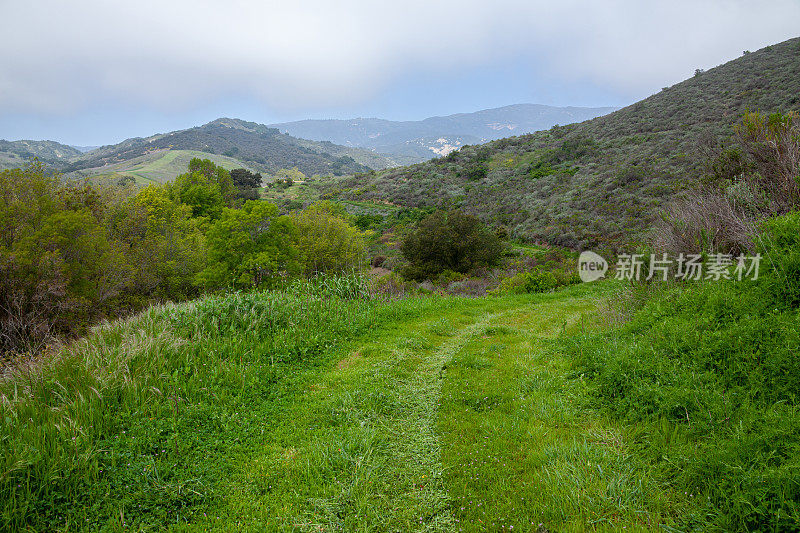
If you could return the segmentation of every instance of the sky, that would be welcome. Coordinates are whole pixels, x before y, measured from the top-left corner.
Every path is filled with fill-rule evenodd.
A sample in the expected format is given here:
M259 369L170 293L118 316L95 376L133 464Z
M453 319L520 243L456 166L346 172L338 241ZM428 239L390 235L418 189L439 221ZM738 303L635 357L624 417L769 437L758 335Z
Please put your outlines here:
M396 120L411 120L520 103L585 106L625 106L691 76L696 68L708 69L740 56L744 50L754 50L800 35L800 0L491 0L224 0L143 0L123 2L104 0L0 0L0 131L0 139L50 139L74 145L98 145L199 125L224 115L267 124L307 118L381 117Z

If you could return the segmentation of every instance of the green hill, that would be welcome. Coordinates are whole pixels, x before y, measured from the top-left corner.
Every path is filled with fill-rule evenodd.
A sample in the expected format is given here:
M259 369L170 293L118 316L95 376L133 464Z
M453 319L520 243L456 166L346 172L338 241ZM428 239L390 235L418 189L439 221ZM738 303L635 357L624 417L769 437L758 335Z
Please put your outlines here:
M384 201L407 206L453 205L495 224L505 226L515 235L532 241L544 241L578 248L593 247L601 243L618 244L639 238L650 225L659 206L703 175L708 156L706 147L726 141L733 132L733 125L746 110L765 112L800 110L800 37L749 54L686 80L619 111L578 124L463 148L443 158L417 165L355 176L328 186L327 193L347 199Z
M8 141L0 139L0 169L7 168L16 168L24 164L30 159L35 157L44 162L57 165L63 161L78 157L83 153L76 148L53 141L40 141L30 140Z
M285 168L298 167L305 175L332 174L337 175L367 170L371 167L356 161L350 154L357 155L363 160L383 169L391 163L370 152L368 157L360 151L335 146L330 143L316 143L281 134L278 130L254 123L231 119L219 119L202 126L143 138L132 138L116 145L99 148L71 161L63 170L69 172L104 167L132 160L161 150L193 150L235 159L267 172Z
M185 152L189 151L200 152L199 156L213 159L224 166L245 167L268 173L284 168L298 167L305 175L341 175L396 166L397 162L366 149L341 146L328 142L319 142L296 138L260 124L233 119L222 118L198 127L142 138L131 138L115 145L104 146L84 153L78 149L51 141L0 141L0 168L18 168L35 156L57 170L78 175L107 175L121 172L147 180L163 181L164 177L159 170L150 175L148 168L140 177L136 172L142 164L162 158L167 151ZM182 158L181 153L170 157L169 161ZM165 168L170 165L156 165Z
M146 184L151 182L162 183L172 180L178 175L185 172L192 158L210 159L215 164L229 170L245 167L252 171L256 170L254 166L248 165L234 158L192 150L170 150L166 149L151 152L135 158L103 167L88 169L76 172L75 175L102 179L117 179L129 177L134 179L138 184Z

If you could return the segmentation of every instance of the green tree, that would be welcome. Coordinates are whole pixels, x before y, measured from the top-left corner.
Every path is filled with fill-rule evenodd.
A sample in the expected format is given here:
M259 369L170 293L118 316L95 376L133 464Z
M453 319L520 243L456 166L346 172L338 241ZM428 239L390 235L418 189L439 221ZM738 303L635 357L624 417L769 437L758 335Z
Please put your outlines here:
M230 175L237 192L237 198L244 200L255 200L259 198L258 188L262 186L263 179L260 173L255 173L243 168L231 170Z
M43 165L35 161L26 168L0 172L0 351L35 351L53 335L79 332L92 320L115 312L117 299L130 284L131 270L126 260L123 247L110 237L101 217L105 212L102 196L84 184L65 184L57 176L49 175Z
M476 267L495 265L499 262L502 246L497 236L492 232L477 218L457 210L445 211L440 209L419 222L416 230L409 233L401 244L401 253L410 262L403 272L407 277L420 280L434 277L446 270L465 273Z
M270 203L262 201L247 201L241 209L224 209L220 218L209 229L207 235L208 257L208 265L198 276L198 284L210 288L218 288L228 286L239 288L267 287L274 286L281 276L294 274L297 269L296 252L292 245L292 225L287 217L279 215L277 207Z
M190 206L194 217L203 217L213 220L218 219L226 205L218 184L201 172L196 171L178 175L171 185L173 200Z
M218 186L224 201L227 205L231 206L236 197L237 191L231 176L229 172L222 167L215 164L209 159L192 158L187 168L189 173L201 173L210 181L214 183Z
M151 299L182 300L197 294L195 283L196 275L205 265L205 239L200 229L201 224L194 218L190 207L173 201L166 186L160 185L151 185L119 203L109 217L109 225L116 239L125 244L128 260L134 268L134 285L131 297L134 301L144 303Z
M347 214L341 206L328 202L321 202L312 205L300 212L290 215L296 230L294 244L298 251L303 273L308 276L318 273L340 273L363 267L366 250L363 233L349 223Z

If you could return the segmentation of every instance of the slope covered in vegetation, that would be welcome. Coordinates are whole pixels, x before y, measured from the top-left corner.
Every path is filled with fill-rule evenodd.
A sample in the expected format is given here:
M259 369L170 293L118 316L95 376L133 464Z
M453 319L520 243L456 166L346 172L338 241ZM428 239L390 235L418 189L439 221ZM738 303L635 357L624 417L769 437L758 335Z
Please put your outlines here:
M331 144L327 146L309 141L302 141L290 136L281 134L278 130L261 125L232 119L219 119L202 126L144 138L129 139L120 144L96 149L69 163L63 170L67 172L103 166L132 159L157 150L169 149L182 150L196 150L223 155L259 165L259 169L268 170L297 167L306 174L339 174L363 171L366 167L344 153L346 149Z
M296 138L260 124L234 119L223 118L198 127L142 138L131 138L117 144L97 148L84 153L74 148L50 141L0 141L0 168L22 168L33 156L60 171L81 176L104 173L117 167L135 166L141 159L169 151L196 151L236 160L259 171L275 172L280 169L297 167L305 174L339 175L394 166L394 161L368 150Z
M17 168L23 166L31 159L35 157L44 162L51 164L58 164L71 158L76 158L81 156L82 152L76 148L58 143L53 141L38 141L30 140L8 141L0 139L0 169L9 168Z
M329 185L328 194L349 199L386 201L405 206L454 205L479 216L487 222L507 227L514 236L580 248L609 244L614 246L640 236L656 217L657 209L681 190L698 182L708 171L709 153L718 153L731 136L734 124L746 110L768 112L800 110L800 37L743 56L677 84L629 107L590 121L523 136L507 138L479 146L466 147L445 157L414 166L358 175Z

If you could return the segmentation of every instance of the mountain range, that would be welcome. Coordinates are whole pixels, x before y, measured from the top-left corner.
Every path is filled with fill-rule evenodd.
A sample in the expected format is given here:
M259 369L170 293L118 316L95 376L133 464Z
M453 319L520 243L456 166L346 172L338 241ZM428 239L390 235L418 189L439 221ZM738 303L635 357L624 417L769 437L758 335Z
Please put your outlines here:
M221 118L197 127L139 138L131 138L117 144L99 147L70 146L51 141L0 141L0 168L22 167L34 156L57 170L76 177L131 177L140 182L167 180L182 172L191 157L205 157L226 168L242 167L268 173L284 168L296 167L306 175L343 175L410 164L445 155L467 144L476 144L514 132L534 131L560 123L567 123L608 112L612 108L560 108L538 105L523 104L494 109L415 121L398 122L379 119L328 120L310 120L269 126L232 118Z
M369 150L295 138L263 125L236 119L222 118L197 127L141 138L130 138L118 144L95 148L85 152L78 147L68 146L51 141L0 141L0 166L7 168L22 166L32 157L36 157L50 166L70 176L83 177L132 177L138 181L163 181L173 178L186 169L185 163L192 157L208 158L227 168L243 167L269 173L284 168L296 167L306 175L324 174L337 175L393 166L394 162Z
M429 118L417 121L393 121L375 118L362 118L343 120L306 120L273 124L271 126L291 135L314 140L325 140L341 145L366 148L406 163L419 162L445 155L467 144L480 144L488 141L547 129L557 124L561 125L579 122L609 113L618 108L610 107L557 107L535 104L517 104L498 108Z

